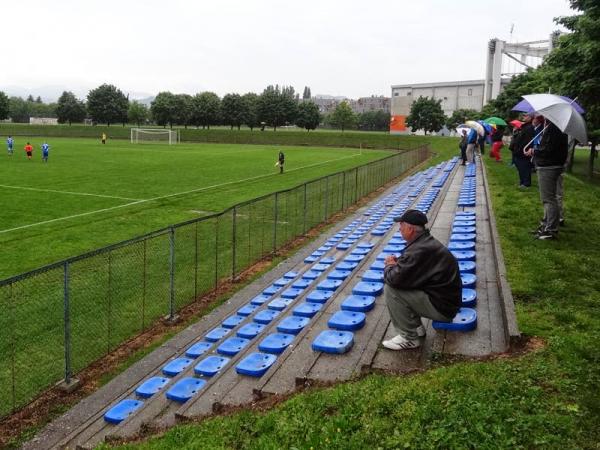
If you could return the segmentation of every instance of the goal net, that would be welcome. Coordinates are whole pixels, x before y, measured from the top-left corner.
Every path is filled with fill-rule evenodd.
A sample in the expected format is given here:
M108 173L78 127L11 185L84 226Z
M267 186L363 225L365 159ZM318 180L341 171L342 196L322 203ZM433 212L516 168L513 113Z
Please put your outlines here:
M160 143L172 145L179 143L179 133L177 130L161 129L153 129L131 128L131 143L139 144L146 143Z

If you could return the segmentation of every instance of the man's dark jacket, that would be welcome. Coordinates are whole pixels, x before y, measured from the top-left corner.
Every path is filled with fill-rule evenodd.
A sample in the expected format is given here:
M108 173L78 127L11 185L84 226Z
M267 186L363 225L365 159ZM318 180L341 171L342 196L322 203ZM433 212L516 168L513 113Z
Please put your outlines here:
M462 297L462 284L457 261L450 251L438 241L426 230L407 246L395 265L387 265L384 270L384 280L391 287L404 290L422 290L427 293L433 305L438 311L449 319L453 319L461 305Z
M536 167L561 167L565 164L568 154L568 136L560 131L553 123L549 123L545 131L543 132L539 148L534 154Z
M522 127L516 134L513 138L511 143L510 148L515 158L526 159L531 159L528 157L524 154L525 147L528 143L531 147L532 145L531 141L535 136L535 129L531 123L525 123Z

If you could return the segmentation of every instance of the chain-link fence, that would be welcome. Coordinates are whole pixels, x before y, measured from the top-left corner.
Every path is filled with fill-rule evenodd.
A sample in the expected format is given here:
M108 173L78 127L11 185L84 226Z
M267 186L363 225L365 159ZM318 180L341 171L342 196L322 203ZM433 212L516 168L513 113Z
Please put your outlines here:
M126 340L141 332L161 317L174 315L178 310L217 287L220 281L234 278L251 265L260 260L394 178L398 177L427 158L429 149L424 145L359 167L311 181L291 189L274 193L236 205L220 213L176 225L1 281L0 288L0 418L25 405L47 388L61 380L67 380L94 361L109 353Z

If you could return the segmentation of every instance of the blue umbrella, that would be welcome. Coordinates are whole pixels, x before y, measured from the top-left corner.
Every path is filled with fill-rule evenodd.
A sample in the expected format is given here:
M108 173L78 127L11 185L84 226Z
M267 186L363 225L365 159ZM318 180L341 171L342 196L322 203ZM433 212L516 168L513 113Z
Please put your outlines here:
M535 108L526 100L524 99L512 108L513 111L516 111L528 113L535 112ZM584 114L585 110L575 101L565 96L558 96L570 103L576 111L580 114Z
M477 120L478 123L482 125L485 130L488 134L493 132L493 127L489 124L485 122L482 120Z

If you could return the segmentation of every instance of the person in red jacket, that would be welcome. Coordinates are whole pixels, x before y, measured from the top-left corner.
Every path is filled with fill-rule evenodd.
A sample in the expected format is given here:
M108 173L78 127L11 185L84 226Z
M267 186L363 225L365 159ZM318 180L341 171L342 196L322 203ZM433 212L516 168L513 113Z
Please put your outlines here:
M28 159L31 160L32 158L33 147L28 141L24 148L24 150L26 153Z

